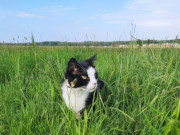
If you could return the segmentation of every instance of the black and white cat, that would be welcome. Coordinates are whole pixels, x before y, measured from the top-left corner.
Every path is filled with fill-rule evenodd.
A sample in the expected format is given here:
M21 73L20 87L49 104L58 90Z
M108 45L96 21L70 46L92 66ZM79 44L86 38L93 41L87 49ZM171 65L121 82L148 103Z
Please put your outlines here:
M96 92L95 95L96 95L98 89L102 89L104 85L104 82L98 78L98 75L94 65L93 65L96 55L95 55L90 58L86 60L77 62L74 58L72 58L69 60L67 68L65 74L65 78L62 82L62 86L61 88L62 92L62 96L64 100L67 107L75 112L76 114L81 113L86 106L91 104L93 99L94 92Z

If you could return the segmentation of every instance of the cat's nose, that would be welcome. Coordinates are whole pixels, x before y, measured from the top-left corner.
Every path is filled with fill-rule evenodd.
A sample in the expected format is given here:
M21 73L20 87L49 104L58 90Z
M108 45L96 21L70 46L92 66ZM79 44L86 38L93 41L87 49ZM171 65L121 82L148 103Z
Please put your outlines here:
M93 83L93 86L96 86L96 83Z

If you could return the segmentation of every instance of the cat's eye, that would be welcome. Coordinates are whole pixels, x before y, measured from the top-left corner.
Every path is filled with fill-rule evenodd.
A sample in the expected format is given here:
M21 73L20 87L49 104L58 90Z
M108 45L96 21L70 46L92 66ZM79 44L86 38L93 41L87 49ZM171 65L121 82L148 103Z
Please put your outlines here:
M88 78L85 76L81 76L84 80Z

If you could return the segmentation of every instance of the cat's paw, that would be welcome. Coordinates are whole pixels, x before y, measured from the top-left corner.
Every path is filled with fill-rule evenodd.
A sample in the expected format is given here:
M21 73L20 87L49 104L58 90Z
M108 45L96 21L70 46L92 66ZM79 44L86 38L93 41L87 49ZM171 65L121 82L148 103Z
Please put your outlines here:
M76 114L76 118L78 121L81 117L81 113L79 112L77 113Z

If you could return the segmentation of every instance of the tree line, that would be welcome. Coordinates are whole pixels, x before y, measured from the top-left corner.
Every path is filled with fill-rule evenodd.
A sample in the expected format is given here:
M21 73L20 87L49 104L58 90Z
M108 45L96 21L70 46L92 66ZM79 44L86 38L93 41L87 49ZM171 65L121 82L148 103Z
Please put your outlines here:
M137 39L133 41L114 41L110 42L98 41L92 41L76 42L68 42L52 41L40 42L36 42L36 46L109 46L120 45L124 45L139 44L137 45L142 46L144 44L148 45L151 44L169 43L176 43L180 44L180 39L164 40L154 40L150 39L144 40ZM4 43L0 43L0 46L6 45L10 45L25 46L31 46L31 43L8 43L2 42Z

